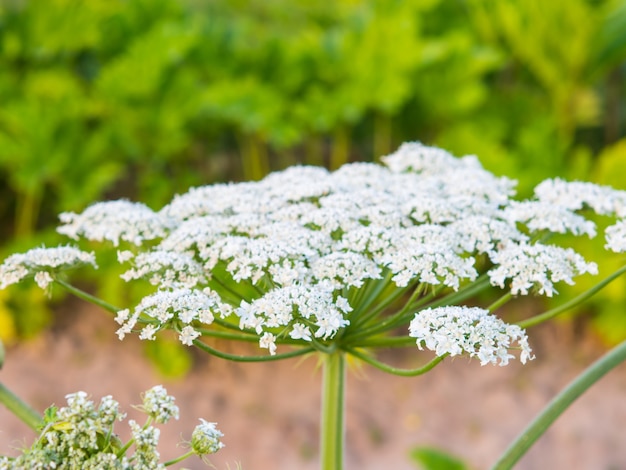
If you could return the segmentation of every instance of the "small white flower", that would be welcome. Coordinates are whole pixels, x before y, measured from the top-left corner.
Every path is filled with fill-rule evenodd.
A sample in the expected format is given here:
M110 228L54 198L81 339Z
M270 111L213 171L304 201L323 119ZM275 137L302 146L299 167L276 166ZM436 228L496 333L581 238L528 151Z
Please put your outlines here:
M605 232L606 242L607 240L605 247L610 250L619 253L626 251L626 219L622 219L615 224L607 228Z
M293 325L292 329L288 335L293 339L302 339L310 342L312 339L310 330L307 326L300 323L297 323Z
M34 279L36 283L40 288L45 290L53 281L53 279L49 272L44 271L40 271L35 274Z
M201 335L200 333L190 326L185 326L181 331L179 335L179 339L182 344L189 346L193 346L193 341Z
M155 335L158 330L158 329L155 325L149 324L143 328L139 336L140 339L145 340L156 340Z
M179 419L179 407L174 403L175 399L173 396L167 394L167 390L161 385L157 385L143 393L143 403L141 407L142 411L153 417L157 423L167 423L171 418Z
M275 345L276 336L268 332L265 332L261 337L258 345L262 348L268 349L271 355L276 355L276 343Z

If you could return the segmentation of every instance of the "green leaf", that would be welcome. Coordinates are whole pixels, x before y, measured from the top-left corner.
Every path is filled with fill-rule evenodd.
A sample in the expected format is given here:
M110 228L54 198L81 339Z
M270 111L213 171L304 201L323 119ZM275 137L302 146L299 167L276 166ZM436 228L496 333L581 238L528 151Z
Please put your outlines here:
M467 470L468 468L464 462L453 456L438 449L427 447L420 447L412 450L410 456L423 470Z

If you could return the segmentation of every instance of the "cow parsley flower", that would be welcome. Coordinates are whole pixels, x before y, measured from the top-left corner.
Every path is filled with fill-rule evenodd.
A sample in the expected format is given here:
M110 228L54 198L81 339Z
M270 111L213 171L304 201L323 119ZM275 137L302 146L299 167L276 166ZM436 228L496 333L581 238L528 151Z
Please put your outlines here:
M143 393L143 403L140 409L153 418L158 423L167 423L171 418L179 419L179 410L178 406L174 404L175 398L172 396L167 394L167 390L161 385L157 385Z
M201 424L197 425L192 434L191 446L193 451L200 456L214 453L226 446L220 440L224 435L217 427L217 423L212 422L208 422L200 417Z
M32 249L25 253L11 255L0 266L0 290L19 282L25 278L33 276L40 287L45 289L53 279L50 273L54 273L88 264L97 267L94 253L88 253L71 246L61 246L50 248L45 247Z
M574 283L573 277L585 273L597 274L597 265L592 262L586 262L583 257L570 248L563 248L549 245L521 243L508 243L500 250L489 255L496 266L488 272L492 285L504 288L506 279L510 279L510 289L512 294L518 294L527 295L531 289L536 288L539 294L544 294L550 297L557 292L553 283L563 281L570 285Z
M606 240L606 248L618 253L626 251L626 219L622 219L615 224L607 228L605 232Z
M143 278L148 279L151 284L160 286L162 288L170 288L183 287L190 288L207 281L201 264L195 261L189 254L160 250L157 250L139 254L133 258L134 267L123 273L121 277L126 281Z
M420 349L424 347L435 352L437 356L449 355L454 356L465 353L472 357L478 357L483 365L490 363L503 366L508 364L509 360L514 357L509 351L515 341L521 350L520 359L522 363L534 358L525 333L519 326L507 324L484 309L460 306L450 306L423 310L415 314L414 318L410 323L409 336L416 338L417 345Z
M595 212L602 215L616 215L619 217L626 217L626 191L616 190L607 186L602 186L586 182L568 182L558 178L545 180L535 188L535 194L539 201L546 203L564 207L573 210L579 210L585 207L589 207Z
M131 202L123 200L96 203L89 207L81 214L67 212L60 214L59 218L64 225L58 228L58 232L76 240L81 237L96 241L110 241L117 247L122 240L139 246L146 240L150 240L164 236L173 224L171 220L154 212L144 204Z

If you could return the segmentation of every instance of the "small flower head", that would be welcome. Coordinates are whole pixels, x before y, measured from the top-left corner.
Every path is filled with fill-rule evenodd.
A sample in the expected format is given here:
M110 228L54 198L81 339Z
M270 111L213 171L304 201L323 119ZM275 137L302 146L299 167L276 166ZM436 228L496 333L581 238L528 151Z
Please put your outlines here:
M435 352L438 357L447 354L451 356L467 353L471 357L479 357L482 366L488 363L506 365L513 356L509 352L513 342L517 342L521 350L520 359L522 363L534 358L524 331L516 325L508 325L482 308L473 308L453 306L421 310L417 313L411 322L409 336L416 338L417 345L421 350L423 346Z
M171 220L154 212L144 204L131 202L123 200L115 201L102 202L94 204L80 214L65 212L59 216L64 225L60 226L57 231L74 239L83 238L95 241L110 241L114 246L118 246L122 240L140 246L144 240L151 240L163 237L171 226Z
M166 389L161 385L157 385L145 392L143 396L143 403L140 409L152 417L158 423L167 423L171 418L178 419L179 417L179 410L178 406L174 404L175 400L173 396L168 395Z
M607 241L606 248L618 253L626 252L626 219L622 219L615 224L607 228L605 232L606 240Z
M32 249L22 254L15 254L7 258L0 267L0 290L19 282L25 278L33 276L38 285L45 290L54 278L50 274L88 264L97 267L94 253L88 253L71 246L58 246L60 247L48 248L44 247Z
M219 440L223 437L223 433L217 429L217 423L208 422L200 418L201 424L196 426L192 434L191 446L193 451L200 456L214 453L226 446Z

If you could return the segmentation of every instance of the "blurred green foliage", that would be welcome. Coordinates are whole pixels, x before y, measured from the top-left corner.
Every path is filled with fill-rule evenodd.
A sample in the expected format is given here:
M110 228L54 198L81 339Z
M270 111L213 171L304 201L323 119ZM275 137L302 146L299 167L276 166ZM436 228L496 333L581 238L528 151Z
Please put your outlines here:
M626 0L446 0L337 0L330 9L323 1L299 0L0 0L0 214L3 257L25 246L55 240L53 214L69 210L79 211L95 200L125 196L156 208L190 186L226 180L259 179L268 172L297 163L321 164L333 169L350 160L372 161L410 139L442 146L457 154L476 153L490 171L519 179L519 193L527 197L536 183L547 177L591 179L626 189ZM608 339L617 322L626 332L626 320L615 316L616 306L624 307L624 285L602 296L594 322ZM593 253L604 269L624 259ZM22 318L10 327L19 334L27 334ZM116 299L119 281L109 281L106 289ZM28 312L44 309L31 294Z

